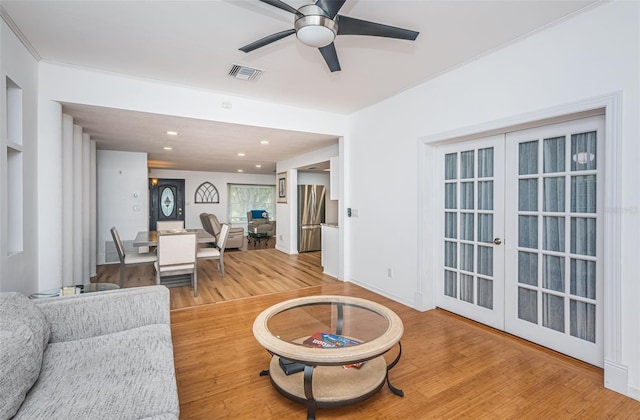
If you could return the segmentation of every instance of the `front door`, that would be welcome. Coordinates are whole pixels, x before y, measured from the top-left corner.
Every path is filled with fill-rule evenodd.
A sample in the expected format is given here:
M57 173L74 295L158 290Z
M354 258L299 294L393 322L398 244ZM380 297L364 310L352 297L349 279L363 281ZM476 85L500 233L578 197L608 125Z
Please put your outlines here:
M150 179L150 203L149 230L156 230L156 223L159 221L174 221L179 220L184 221L184 197L185 183L184 179L155 179Z
M437 306L598 366L603 366L603 240L603 190L602 170L604 143L603 135L604 117L587 118L438 147L437 156L440 192L436 197L439 203L442 228L437 237L435 257L439 262L437 286Z

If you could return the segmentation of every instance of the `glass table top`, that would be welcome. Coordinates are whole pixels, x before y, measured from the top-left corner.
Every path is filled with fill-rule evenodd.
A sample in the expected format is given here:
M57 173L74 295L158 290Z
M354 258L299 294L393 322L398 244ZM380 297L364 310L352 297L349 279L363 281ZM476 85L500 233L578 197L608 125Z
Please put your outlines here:
M364 360L382 354L400 340L403 332L402 321L395 313L382 305L363 299L344 296L324 296L320 295L294 299L270 307L258 316L254 324L254 334L259 342L271 352L290 359L317 364L343 363L347 360Z

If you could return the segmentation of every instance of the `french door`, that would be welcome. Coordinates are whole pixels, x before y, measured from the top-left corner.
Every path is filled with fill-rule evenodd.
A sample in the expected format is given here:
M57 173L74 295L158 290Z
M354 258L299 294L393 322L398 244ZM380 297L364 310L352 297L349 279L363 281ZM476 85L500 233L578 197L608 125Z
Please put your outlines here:
M507 190L513 191L514 198L506 214L506 235L512 242L507 249L505 272L513 273L511 281L505 284L506 305L505 322L506 331L595 365L603 367L603 312L602 308L603 286L603 178L603 117L593 117L580 120L506 134L507 154L511 159L506 160Z
M440 261L442 277L438 280L437 305L443 308L598 366L603 366L603 269L602 265L603 211L603 117L592 117L440 147L437 156L442 192L439 202L444 221L436 257Z
M504 263L504 249L502 243L504 199L504 136L495 136L439 148L438 163L438 173L442 175L442 225L440 242L436 247L437 260L443 262L441 271L442 277L438 283L439 293L438 306L499 329L504 329L504 273L502 267Z

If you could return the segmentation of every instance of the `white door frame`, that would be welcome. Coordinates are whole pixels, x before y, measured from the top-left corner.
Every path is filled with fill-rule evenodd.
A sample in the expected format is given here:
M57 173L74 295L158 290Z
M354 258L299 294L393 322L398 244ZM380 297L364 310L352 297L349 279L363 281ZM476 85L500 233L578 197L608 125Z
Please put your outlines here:
M418 156L418 196L419 200L418 217L418 256L418 276L415 307L422 310L435 308L435 282L439 266L433 257L438 233L430 221L439 216L431 198L437 189L435 146L442 144L519 130L594 115L604 110L606 147L604 176L606 180L604 202L604 209L622 209L621 192L621 122L622 92L618 92L544 109L486 123L422 137L417 140ZM604 355L605 387L628 396L628 367L622 364L622 319L621 312L622 302L620 276L621 259L621 211L607 211L604 216L604 255L603 260L605 281L603 306L604 314Z

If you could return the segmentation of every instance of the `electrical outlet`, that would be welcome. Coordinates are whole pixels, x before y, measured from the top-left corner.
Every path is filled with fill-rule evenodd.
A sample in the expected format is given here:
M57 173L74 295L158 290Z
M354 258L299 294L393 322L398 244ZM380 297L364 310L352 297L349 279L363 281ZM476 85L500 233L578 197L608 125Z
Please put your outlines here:
M388 278L392 278L392 269L390 268L387 269L387 274Z

